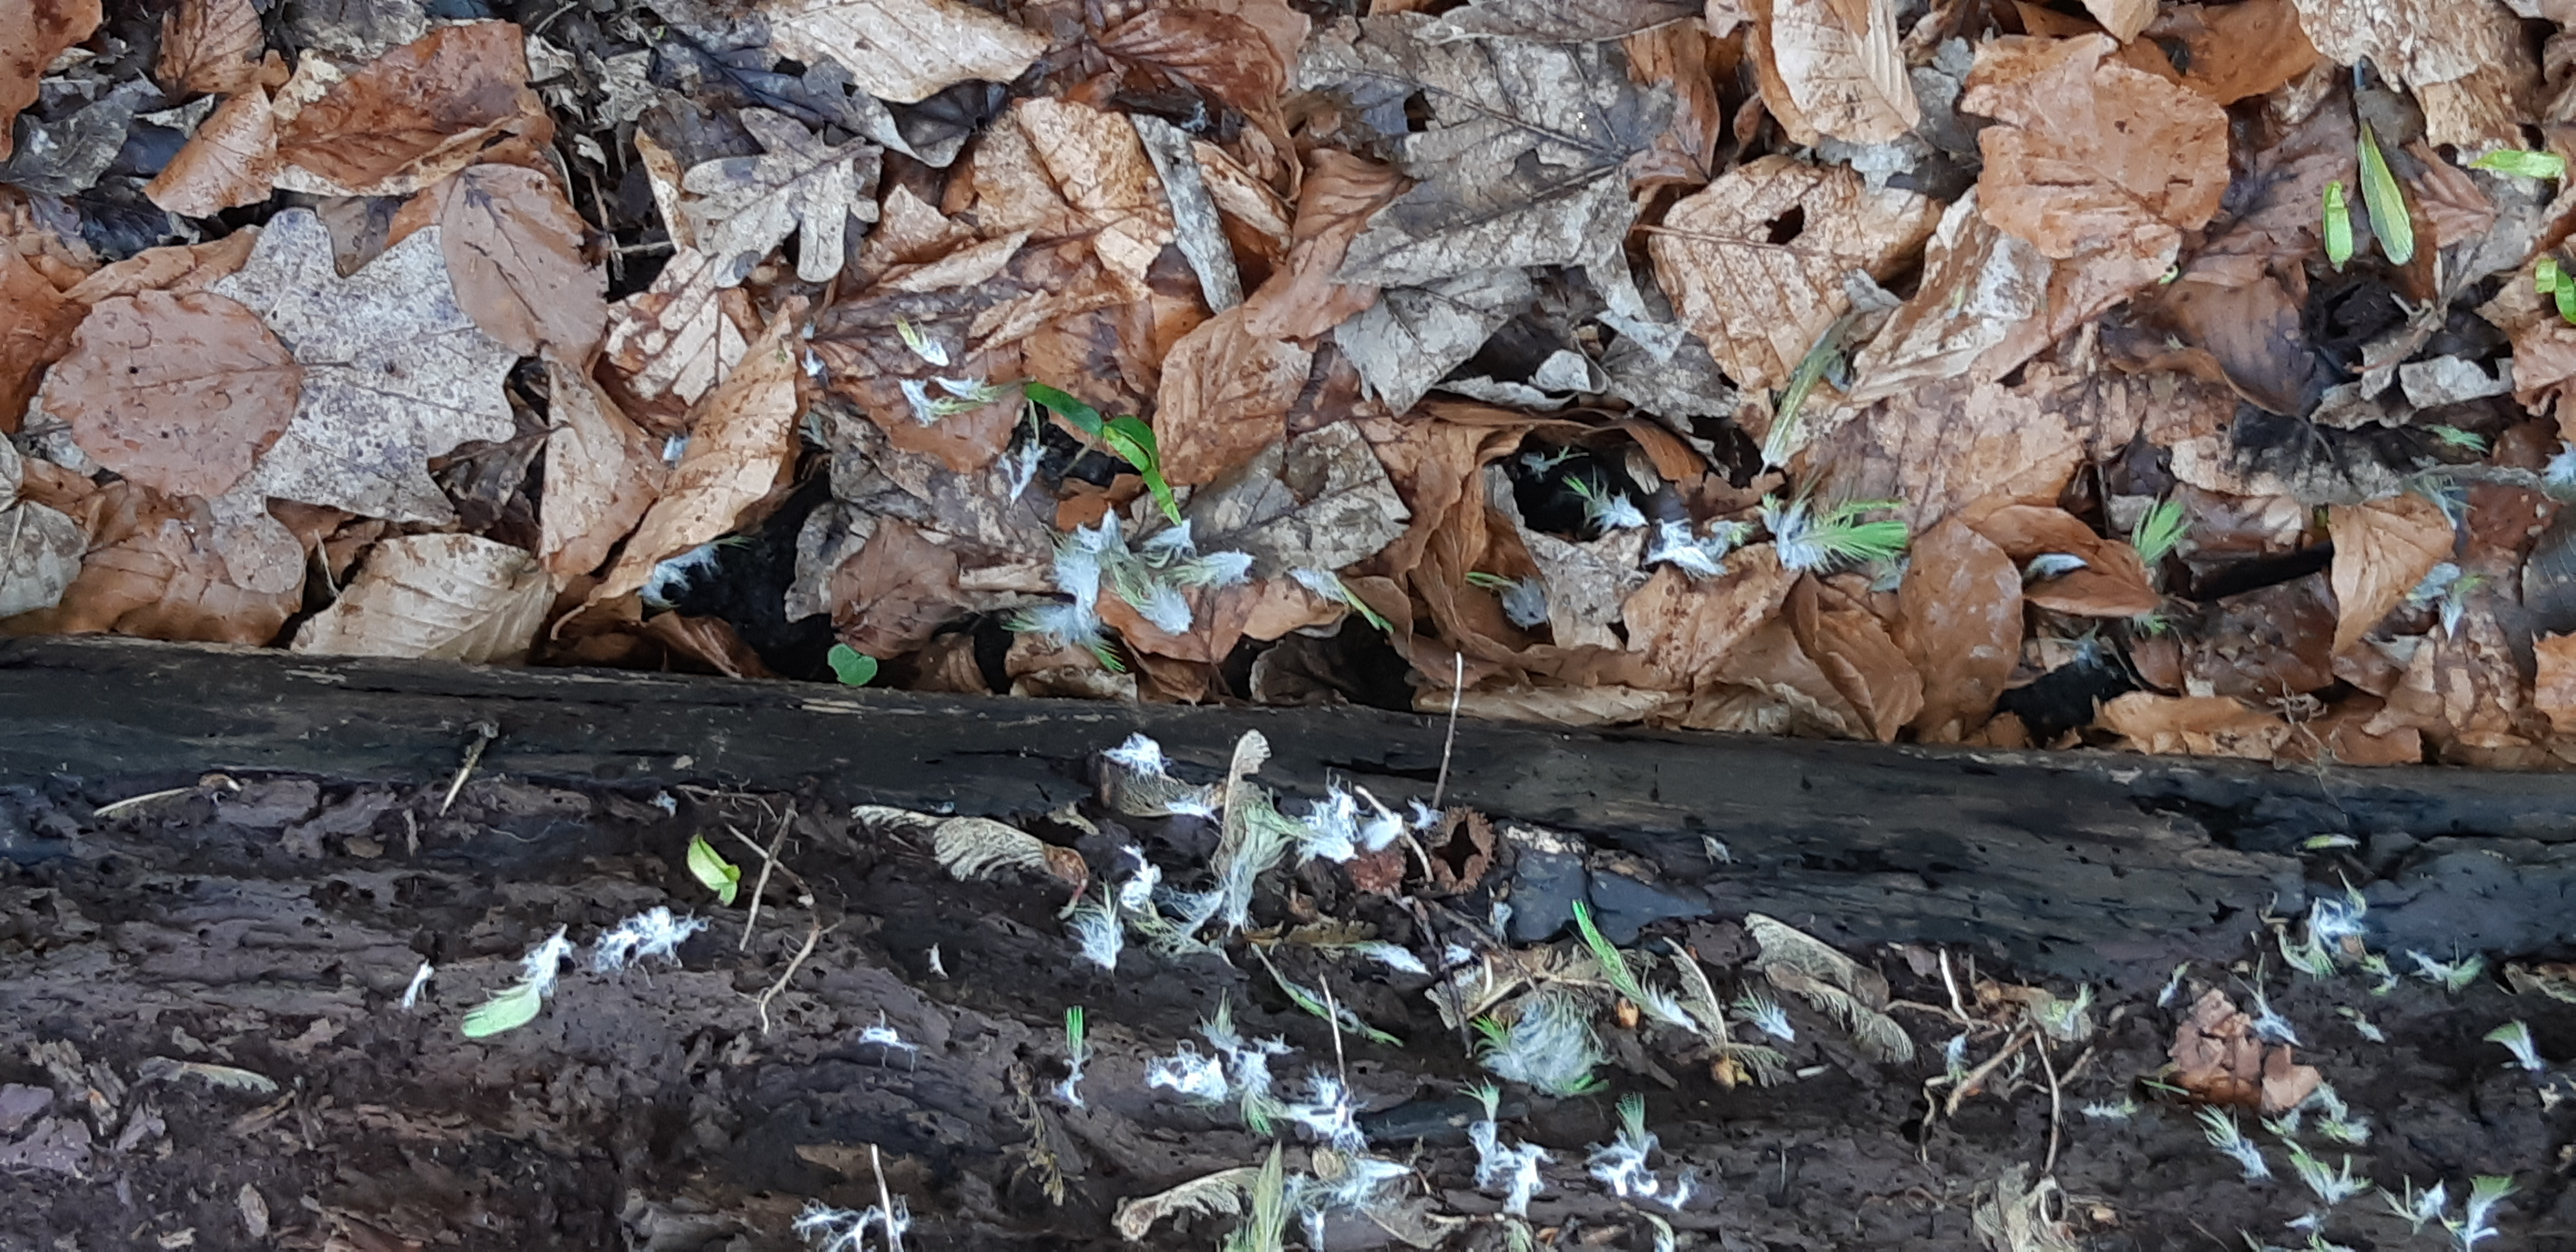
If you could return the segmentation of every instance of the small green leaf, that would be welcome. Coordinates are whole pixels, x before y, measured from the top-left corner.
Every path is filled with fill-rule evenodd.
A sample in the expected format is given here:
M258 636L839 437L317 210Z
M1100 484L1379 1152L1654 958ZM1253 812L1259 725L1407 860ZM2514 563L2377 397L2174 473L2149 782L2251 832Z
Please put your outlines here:
M741 875L740 867L726 861L703 836L693 836L687 852L687 866L695 878L717 895L720 905L731 906L737 896Z
M1183 520L1174 495L1160 468L1157 442L1151 427L1139 417L1123 415L1108 420L1099 435L1102 441L1137 470L1164 513L1176 526Z
M1067 421L1088 438L1101 438L1104 423L1098 410L1057 388L1034 382L1023 383L1023 392L1026 398Z
M2470 168L2541 180L2556 180L2564 178L2565 160L2554 152L2515 150L2500 150L2485 154L2470 163Z
M2562 319L2576 324L2576 276L2560 269L2555 275L2550 291Z
M2383 252L2392 264L2404 266L2415 256L2415 240L2410 213L2400 185L2394 177L2369 124L2365 122L2359 127L2359 154L2363 200Z
M2327 257L2336 270L2340 271L2355 253L2354 231L2343 183L2334 179L2324 189L2323 238Z
M1467 584L1490 590L1499 590L1506 589L1514 585L1513 580L1500 575L1484 571L1470 571L1463 576Z
M512 1030L533 1020L542 1007L543 997L535 983L521 982L498 993L467 1014L462 1023L462 1032L466 1038L482 1038Z
M864 686L873 680L879 672L879 663L876 658L857 651L846 644L836 643L827 653L827 662L840 683L851 686Z

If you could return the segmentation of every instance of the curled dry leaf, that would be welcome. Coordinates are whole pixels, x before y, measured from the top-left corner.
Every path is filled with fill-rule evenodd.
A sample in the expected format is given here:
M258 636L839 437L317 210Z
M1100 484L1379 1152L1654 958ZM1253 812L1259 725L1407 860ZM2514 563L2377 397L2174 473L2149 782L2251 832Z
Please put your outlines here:
M1978 136L1986 164L1978 185L1982 212L1998 227L2029 240L2055 260L2105 253L2161 272L2178 253L2181 231L2201 227L2216 213L2229 182L2228 122L2224 110L2202 95L2112 60L2117 44L2099 35L2071 39L1999 38L1980 48L1959 107L1998 120Z
M79 328L71 351L49 374L43 394L45 411L67 422L82 450L112 471L162 492L213 497L232 489L290 425L303 390L304 371L256 312L233 299L204 291L180 295L147 291L100 301Z
M1127 281L1131 300L1145 297L1147 275L1161 249L1176 238L1176 226L1157 177L1131 122L1120 114L1053 99L1021 100L1013 109L1033 153L1064 202L1076 216L1076 230L1091 232L1091 248L1108 270Z
M1853 362L1854 384L1844 402L1857 406L1904 394L1928 382L1959 378L1978 384L1991 383L2019 365L2028 353L1998 350L2046 311L2053 263L2030 242L1996 228L1979 210L1973 187L1945 210L1926 248L1923 275L1915 295L1903 303ZM2020 335L2032 351L2045 344Z
M524 659L552 603L555 586L536 557L521 549L467 534L432 534L390 538L376 545L341 596L302 626L291 647L298 653L408 657L504 664Z
M224 100L198 128L167 166L142 189L156 205L185 217L208 217L227 209L257 203L270 196L278 170L274 113L265 93L255 86Z
M323 195L395 195L412 193L477 160L491 139L517 133L539 142L552 134L542 103L528 87L522 30L509 22L484 21L438 28L359 69L296 112L279 131L280 187Z
M2523 123L2533 117L2541 79L2512 6L2494 2L2458 3L2453 0L2296 0L2298 15L2310 42L2325 59L2341 66L2365 63L2411 89L2422 111L2428 140L2475 152L2498 146L2521 147Z
M1923 739L1934 742L1959 742L1987 720L2019 657L2022 638L2022 591L2019 569L2002 550L1956 516L1921 535L1912 545L1911 558L1898 593L1897 639L1925 681L1924 705L1913 724Z
M1629 159L1650 149L1671 113L1670 98L1629 80L1624 57L1614 43L1560 45L1501 38L1430 42L1428 16L1405 13L1342 23L1315 38L1297 72L1297 88L1334 92L1360 109L1366 123L1394 141L1402 171L1420 183L1379 214L1351 248L1341 278L1384 285L1419 284L1494 267L1581 264L1612 256L1633 217L1624 170ZM1419 97L1431 115L1425 129L1409 134L1404 102Z
M255 0L181 0L163 18L161 50L154 74L166 85L180 93L232 94L246 92L260 75L264 37Z
M1133 67L1148 70L1212 97L1234 111L1255 117L1275 111L1287 81L1288 65L1276 45L1246 18L1211 8L1191 6L1158 6L1141 12L1103 33L1096 42L1101 52Z
M1728 558L1727 573L1716 579L1693 580L1671 566L1662 566L1622 604L1622 616L1630 649L1643 655L1648 665L1665 679L1668 690L1690 691L1713 680L1738 646L1775 614L1800 575L1780 565L1775 550L1765 543Z
M1374 303L1379 293L1374 285L1337 281L1350 244L1366 226L1371 216L1401 193L1406 181L1391 168L1334 149L1320 148L1310 156L1300 189L1286 262L1246 300L1249 332L1274 339L1312 340Z
M1182 338L1165 358L1154 423L1165 474L1175 484L1202 484L1287 434L1286 416L1304 388L1312 363L1312 353L1292 342L1259 336L1248 329L1248 309L1240 307L1217 314Z
M737 285L792 232L800 235L797 274L803 281L820 283L838 275L844 261L848 221L874 222L879 212L872 196L880 160L879 148L864 141L829 146L795 121L767 109L747 108L737 118L764 150L763 155L719 158L688 169L681 183L691 198L683 201L683 212L692 220L695 237L716 265L721 285Z
M439 227L417 231L344 280L335 268L329 234L312 212L297 208L272 218L243 269L214 283L211 290L257 311L304 369L304 384L294 420L235 491L329 506L394 521L442 522L454 513L425 463L469 440L509 439L515 425L501 385L516 357L481 331L457 305L440 251Z
M0 245L0 435L15 431L29 400L38 388L44 367L67 351L85 309L70 299L13 248Z
M2016 565L2026 569L2033 560L2044 555L2074 556L2086 562L2082 567L2025 585L2023 599L2039 607L2081 616L2123 619L2155 611L2160 601L2134 548L2124 541L2106 539L2064 509L2049 506L2007 505L1990 509L1972 509L1961 516L1965 522L2003 550Z
M2267 1116L2279 1114L2304 1102L2316 1089L2323 1077L2314 1067L2294 1064L2289 1046L2268 1045L2252 1034L2252 1018L2237 1009L2225 992L2212 987L2195 1002L2188 1017L2178 1025L2169 1052L2176 1083L2197 1098L2211 1104L2255 1109Z
M39 81L58 54L89 37L103 16L99 0L0 0L0 159L11 157L14 145L14 121L20 111L38 100Z
M1858 728L1886 743L1920 714L1925 698L1925 680L1876 615L1836 587L1810 576L1799 579L1787 602L1787 619L1798 646L1864 723Z
M432 193L441 251L459 304L484 332L520 356L546 355L550 360L578 366L586 363L602 339L607 313L604 297L605 274L585 261L580 252L587 228L550 177L516 165L486 164L471 167L442 182Z
M541 556L547 569L561 582L596 570L606 561L614 546L632 530L656 496L664 470L660 446L625 417L586 375L549 361L547 368L552 429L548 438L540 502Z
M1049 46L1046 38L960 0L775 0L762 6L777 50L808 63L827 58L843 64L861 90L882 100L913 104L957 83L978 79L1005 84L1017 78Z
M146 290L158 290L177 295L206 290L213 282L239 270L250 258L261 230L254 225L204 243L153 248L100 268L63 293L70 300L88 306L112 297L137 295Z
M2330 507L2327 522L2334 542L2331 582L2339 610L2333 648L2340 653L2357 643L2411 592L2436 565L2451 558L2456 542L2453 524L2438 505L2420 496L2411 494L2355 505Z
M2235 757L2271 761L2294 734L2294 728L2279 717L2225 696L2168 696L2143 691L2127 693L2101 705L2097 725L2127 738L2134 749L2147 753Z
M594 604L638 590L659 562L737 530L744 511L765 497L792 468L799 369L786 341L803 315L803 300L791 299L729 377L710 391L693 416L690 443L657 500L650 506L615 566L588 598Z
M1733 380L1750 388L1782 385L1828 327L1852 306L1844 276L1854 268L1885 279L1912 259L1941 217L1938 203L1904 190L1870 191L1861 175L1844 166L1811 166L1784 156L1767 156L1740 166L1676 205L1647 243L1659 279L1684 323L1708 343L1710 354Z
M89 547L78 574L54 608L20 616L6 624L10 634L114 632L148 638L263 646L272 643L290 615L302 610L303 562L290 559L279 589L255 590L237 581L222 543L239 529L220 523L204 500L163 495L133 482L109 483L80 503L77 518L88 529Z
M2415 646L2399 682L2386 693L2387 705L2364 726L2372 734L2411 728L2419 732L2445 762L2526 769L2540 763L2528 753L2537 736L2546 732L2546 719L2535 713L2496 608L2485 595L2473 595L2456 629L2426 634Z
M1516 267L1469 272L1418 287L1397 287L1381 293L1379 300L1334 329L1335 343L1355 367L1365 385L1393 413L1407 413L1438 380L1475 354L1497 329L1529 307L1537 291L1526 271Z
M1748 6L1759 30L1755 51L1766 103L1785 101L1773 111L1795 140L1811 145L1818 134L1861 144L1888 143L1907 133L1920 121L1921 112L1900 47L1897 7L1891 0L1753 0Z

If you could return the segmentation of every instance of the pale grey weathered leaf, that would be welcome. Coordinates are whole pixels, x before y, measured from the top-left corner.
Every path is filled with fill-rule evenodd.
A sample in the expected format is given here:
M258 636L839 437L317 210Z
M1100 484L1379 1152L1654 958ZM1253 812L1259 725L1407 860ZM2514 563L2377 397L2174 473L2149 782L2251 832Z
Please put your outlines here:
M1337 570L1376 554L1402 534L1410 515L1366 439L1349 423L1337 423L1268 447L1244 465L1194 494L1184 513L1202 551L1242 551L1252 555L1254 576L1279 578L1295 568Z
M1475 354L1492 332L1535 300L1535 287L1518 267L1470 272L1422 286L1386 290L1379 302L1334 328L1335 341L1361 374L1364 383L1395 413L1409 411L1440 378Z
M0 437L0 618L54 606L77 574L88 545L87 532L71 518L50 507L17 498L24 472L19 455L10 440Z
M1440 16L1424 34L1437 43L1468 38L1517 38L1543 42L1576 43L1610 40L1703 14L1705 5L1698 0L1471 0L1470 4Z
M1490 268L1587 263L1612 254L1634 216L1622 166L1651 145L1673 109L1669 91L1631 82L1626 59L1615 44L1552 45L1499 37L1435 43L1425 36L1432 19L1415 13L1340 23L1311 42L1294 85L1349 99L1365 123L1396 139L1400 166L1421 184L1381 211L1350 249L1340 279L1388 286L1415 285ZM1429 128L1407 134L1406 102L1418 95L1429 108Z
M684 175L683 188L694 197L683 205L696 227L702 248L715 260L721 286L737 286L788 234L801 230L797 274L806 282L824 282L838 274L844 261L846 224L851 217L872 223L879 211L872 195L879 164L879 148L864 141L828 146L791 119L763 108L742 109L738 119L766 151L761 156L722 158L695 166Z
M1176 223L1176 243L1198 277L1204 295L1212 312L1222 312L1243 302L1241 279L1215 204L1188 135L1160 118L1140 113L1130 115L1137 134L1162 183Z

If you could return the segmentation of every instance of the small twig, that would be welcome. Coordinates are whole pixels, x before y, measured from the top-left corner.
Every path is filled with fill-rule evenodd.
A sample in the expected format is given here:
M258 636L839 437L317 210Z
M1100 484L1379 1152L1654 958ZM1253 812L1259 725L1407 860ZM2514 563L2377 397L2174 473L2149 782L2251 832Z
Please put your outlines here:
M1954 1116L1966 1097L1981 1088L1982 1081L2022 1048L2034 1035L2026 1029L2018 1030L1997 1053L1966 1073L1945 1103L1944 1115Z
M1960 991L1950 966L1947 949L1937 949L1940 969L1954 1015L1959 1019L1964 1021L1969 1019L1960 995Z
M900 1235L895 1224L893 1207L882 1169L878 1146L873 1142L869 1145L872 1172L875 1177L880 1195L880 1209L884 1216L884 1227L890 1252L901 1252Z
M461 765L445 794L438 809L438 814L444 816L476 767L487 746L497 738L500 729L489 720L475 722L471 728L476 738L467 748Z
M2043 1179L2052 1176L2054 1161L2059 1149L2062 1118L2061 1090L2058 1076L2045 1041L2040 1040L2036 1049L2044 1072L2047 1077L2051 1108L2050 1129L2047 1149L2040 1174Z
M757 998L756 1005L761 1022L762 1033L766 1035L770 1029L767 1008L772 999L784 990L793 975L812 952L822 934L837 927L838 921L830 927L822 926L818 920L809 924L809 932L802 945L777 980Z
M1453 651L1453 676L1452 695L1441 763L1435 784L1435 791L1431 806L1434 810L1442 809L1447 779L1449 774L1463 692L1463 652ZM1428 875L1427 857L1425 870Z
M755 881L752 898L748 907L745 927L738 944L738 951L746 950L758 917L765 888L773 869L777 866L777 855L791 827L794 811L791 806L781 818L779 829L769 849L761 853L762 867ZM737 839L742 837L736 832Z

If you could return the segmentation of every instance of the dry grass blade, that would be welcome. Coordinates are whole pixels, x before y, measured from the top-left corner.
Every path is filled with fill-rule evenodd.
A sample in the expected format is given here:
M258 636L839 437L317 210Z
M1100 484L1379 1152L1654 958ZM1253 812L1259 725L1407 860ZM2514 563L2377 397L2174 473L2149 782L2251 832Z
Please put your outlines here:
M275 1094L279 1089L278 1082L259 1073L227 1065L181 1061L165 1057L150 1057L138 1066L138 1077L144 1081L173 1081L185 1077L199 1078L216 1087L259 1095Z
M959 880L989 879L1003 870L1014 868L1049 874L1048 846L1033 836L989 818L961 817L940 821L933 834L933 849L939 863Z
M1261 1170L1246 1165L1214 1172L1152 1195L1122 1200L1112 1221L1125 1241L1141 1241L1154 1225L1165 1218L1191 1214L1242 1215L1245 1201Z

